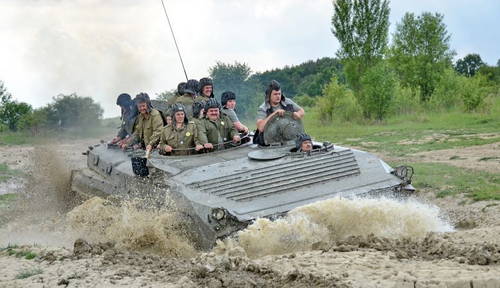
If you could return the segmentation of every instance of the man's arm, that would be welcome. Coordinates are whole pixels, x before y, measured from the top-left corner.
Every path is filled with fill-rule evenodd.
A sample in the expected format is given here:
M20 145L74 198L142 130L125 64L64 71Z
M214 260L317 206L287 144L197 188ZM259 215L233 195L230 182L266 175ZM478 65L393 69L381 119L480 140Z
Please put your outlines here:
M198 143L202 145L204 145L208 143L207 132L205 124L205 120L200 120L199 125L197 125L198 133Z
M305 113L304 109L302 108L301 108L297 111L293 112L292 116L294 117L292 118L299 120L297 119L302 119L304 117Z
M279 109L275 111L268 116L266 118L257 120L256 127L257 125L257 129L261 132L264 132L264 128L267 123L275 114L279 114L281 116L284 114L285 110L281 109Z

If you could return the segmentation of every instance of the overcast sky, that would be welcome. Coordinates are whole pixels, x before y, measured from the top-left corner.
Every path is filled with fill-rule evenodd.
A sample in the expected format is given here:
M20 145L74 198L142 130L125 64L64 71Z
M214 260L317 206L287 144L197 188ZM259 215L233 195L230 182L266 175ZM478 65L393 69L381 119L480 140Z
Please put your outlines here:
M162 91L174 88L184 77L161 5L159 0L0 0L0 78L15 98L39 107L51 101L52 97L60 93L66 94L75 92L83 96L91 96L104 107L106 117L119 115L119 109L114 104L118 93L127 92L132 95L144 91L153 96ZM262 71L327 56L334 57L339 45L331 32L332 1L325 0L165 0L167 7L186 66L189 77L198 79L208 75L208 68L218 60L225 62L246 62L254 71ZM418 1L392 0L391 5L391 33L405 12L414 12L418 14L425 11L438 12L445 15L444 20L452 36L451 45L459 57L472 53L479 53L488 64L494 65L500 57L500 16L500 0L422 0Z

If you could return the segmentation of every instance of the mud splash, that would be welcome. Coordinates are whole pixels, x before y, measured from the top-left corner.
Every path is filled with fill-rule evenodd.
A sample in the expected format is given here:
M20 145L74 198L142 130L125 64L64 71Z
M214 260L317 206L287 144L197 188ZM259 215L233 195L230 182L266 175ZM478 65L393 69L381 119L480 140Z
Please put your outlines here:
M312 250L319 245L331 243L345 239L350 236L366 236L370 235L392 239L405 238L416 239L425 237L428 232L448 232L453 230L451 226L439 216L439 208L414 201L401 202L393 199L352 199L334 198L294 209L284 218L273 221L266 219L258 219L246 229L238 233L236 238L218 242L219 249L225 250L224 247L242 247L246 252L248 256L254 258L266 255L282 254L291 252Z
M163 256L184 258L194 256L196 252L196 250L189 240L188 233L186 229L179 220L176 211L154 210L144 210L136 208L134 203L125 203L119 207L111 205L101 198L95 197L85 202L71 211L67 215L67 224L69 229L75 237L79 237L92 242L113 242L116 249L122 249L152 253L158 254Z

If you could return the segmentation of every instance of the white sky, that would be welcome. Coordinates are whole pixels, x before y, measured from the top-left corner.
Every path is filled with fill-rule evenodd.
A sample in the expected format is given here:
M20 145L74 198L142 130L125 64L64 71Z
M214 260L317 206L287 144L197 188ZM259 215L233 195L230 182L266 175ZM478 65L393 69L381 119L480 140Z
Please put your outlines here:
M120 113L115 104L116 95L123 92L133 95L144 90L152 96L162 91L174 88L184 77L161 5L159 0L0 0L0 78L15 98L39 107L51 101L52 97L60 93L66 94L75 92L83 96L91 96L105 108L105 117L115 116ZM167 7L186 66L189 77L198 79L208 75L208 68L218 60L225 62L245 62L255 71L262 71L327 56L334 57L339 44L331 33L332 1L325 0L166 0ZM452 36L452 46L461 57L469 53L479 53L486 62L494 65L500 56L498 48L500 43L499 22L500 1L496 0L441 0L399 1L393 0L391 4L391 23L398 22L406 11L420 13L424 11L445 13L445 21Z

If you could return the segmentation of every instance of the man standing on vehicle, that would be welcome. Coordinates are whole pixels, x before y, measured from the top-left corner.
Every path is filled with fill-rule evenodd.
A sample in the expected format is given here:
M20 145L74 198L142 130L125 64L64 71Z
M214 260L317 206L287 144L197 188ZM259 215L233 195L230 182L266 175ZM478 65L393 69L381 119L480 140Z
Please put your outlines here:
M243 133L248 133L248 128L240 122L238 117L235 111L234 110L236 106L236 96L234 92L230 91L226 91L222 93L221 98L221 102L223 107L221 111L221 112L225 115L232 121L234 126L238 132Z
M290 99L285 97L282 93L280 85L276 80L272 80L265 92L265 102L259 106L257 116L257 120L256 124L257 128L256 134L254 138L254 143L261 145L265 145L263 135L265 127L268 121L275 115L283 116L287 112L292 112L292 117L297 120L303 118L305 113L303 108L302 108Z
M232 140L235 144L241 140L237 131L234 127L232 121L226 116L220 114L220 106L215 98L210 98L207 102L205 107L206 117L200 121L198 128L200 142L206 149L214 149L214 146L223 149L225 143Z
M135 100L139 114L135 122L133 133L129 140L122 144L121 147L123 149L131 145L136 149L141 148L143 149L154 142L154 139L160 135L163 124L163 120L161 115L159 111L151 107L149 101L149 96L145 93L141 93L136 96Z

